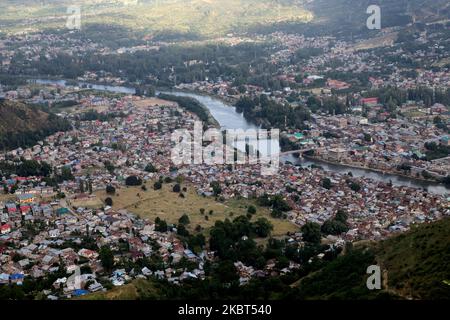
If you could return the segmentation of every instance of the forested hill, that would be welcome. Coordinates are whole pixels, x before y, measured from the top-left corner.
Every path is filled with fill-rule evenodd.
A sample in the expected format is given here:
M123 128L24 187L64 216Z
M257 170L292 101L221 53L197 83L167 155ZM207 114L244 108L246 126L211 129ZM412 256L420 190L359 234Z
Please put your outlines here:
M33 107L17 102L5 100L0 101L0 151L14 149L18 147L28 147L35 144L49 135L59 131L68 131L71 127L70 123L66 120L59 117L54 114L46 112L37 107Z
M274 29L287 32L300 33L310 35L329 35L349 37L357 36L369 37L379 31L377 30L369 30L366 25L367 20L370 14L367 13L368 6L375 5L380 7L381 28L396 27L404 27L413 23L417 25L430 24L440 24L444 26L450 24L450 2L447 0L299 0L305 10L311 13L313 17L307 24L290 21L286 23L282 21L280 23L272 25L259 25L256 32L271 33Z

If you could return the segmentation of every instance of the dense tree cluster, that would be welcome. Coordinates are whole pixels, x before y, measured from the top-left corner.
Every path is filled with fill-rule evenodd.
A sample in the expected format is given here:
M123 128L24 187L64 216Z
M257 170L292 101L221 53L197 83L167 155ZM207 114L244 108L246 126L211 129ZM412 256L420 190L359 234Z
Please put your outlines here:
M349 227L347 221L348 217L347 213L339 209L334 218L325 221L321 227L321 230L324 234L329 235L329 234L334 235L339 235L349 230Z
M126 178L125 183L128 186L138 186L142 185L142 179L136 176L130 176Z
M302 129L306 128L304 122L305 121L310 119L310 112L305 108L300 107L294 108L287 104L280 104L269 98L265 95L262 95L253 99L249 97L242 97L236 104L236 111L243 113L245 118L254 122L267 128L277 127L278 128L284 128L288 127Z
M253 223L245 216L240 216L231 221L227 219L224 221L216 221L215 225L210 231L210 238L209 242L211 250L215 251L218 257L225 260L240 261L253 265L254 265L257 259L262 254L262 249L256 245L256 242L252 239L256 236L264 237L268 236L273 227L268 220L264 218L260 218L257 222Z
M0 174L8 177L11 175L15 175L23 177L37 176L44 177L49 177L53 170L51 166L47 163L43 161L28 160L22 159L22 161L16 162L0 161Z
M181 107L197 115L201 121L208 123L210 119L209 113L205 106L201 104L195 99L189 97L185 97L165 94L159 94L159 98L166 100L171 101L177 102L180 106Z

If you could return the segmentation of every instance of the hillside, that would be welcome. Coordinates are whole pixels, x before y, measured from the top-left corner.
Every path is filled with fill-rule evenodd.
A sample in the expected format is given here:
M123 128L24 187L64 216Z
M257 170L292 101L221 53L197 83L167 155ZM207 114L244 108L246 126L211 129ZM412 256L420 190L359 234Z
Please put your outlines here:
M121 0L102 0L92 1L82 0L77 2L80 6L82 17L82 23L84 27L90 24L110 24L128 28L143 34L157 35L161 33L170 34L181 34L193 37L208 37L223 36L231 32L245 31L248 27L260 24L277 23L283 21L309 21L312 17L310 13L294 1L260 0ZM0 29L5 29L9 31L35 31L49 28L64 29L67 18L67 8L75 3L68 0L54 1L47 1L43 7L39 2L24 0L8 0L0 2L0 11L2 15L0 19Z
M21 103L5 100L0 102L0 149L13 149L19 147L24 147L31 146L41 139L58 131L67 131L71 126L67 121L58 117L54 114L48 113L36 107L31 107Z
M362 299L385 298L430 300L435 299L450 299L450 218L430 224L419 225L408 232L388 239L365 248L355 248L332 262L323 269L303 279L296 283L298 297L308 299ZM367 265L378 264L383 271L382 281L383 286L381 291L369 291L366 287L367 276L365 273Z
M82 30L92 25L102 24L125 28L141 38L155 37L165 39L196 39L221 37L231 33L245 33L249 31L270 32L279 29L297 32L350 35L354 33L368 32L366 21L368 17L366 10L369 5L378 4L381 8L382 27L397 26L404 26L413 21L425 23L440 22L449 22L450 4L447 0L426 1L422 0L99 0L93 1L81 0L76 3L80 6ZM55 29L66 30L67 9L74 4L71 0L49 0L43 4L30 0L5 0L0 2L0 29L7 32L36 31L47 29Z
M122 287L117 287L105 293L95 293L82 298L99 300L108 299L166 299L212 297L223 299L245 299L250 294L276 299L282 298L297 300L357 300L380 299L420 299L424 300L443 299L450 299L450 217L430 224L419 225L408 232L377 243L356 245L352 248L347 248L347 253L340 256L320 269L292 282L290 286L282 284L273 279L264 281L258 281L234 291L228 292L222 288L217 291L217 284L211 279L204 282L186 284L180 287L154 280L136 280ZM382 290L369 291L366 286L366 268L374 264L380 265L383 271L382 282Z
M309 35L331 35L351 38L354 37L360 37L369 38L378 33L378 30L368 30L366 23L369 16L366 11L370 5L376 5L380 6L381 12L381 28L396 27L405 27L412 23L441 23L446 24L450 23L450 2L447 0L437 0L433 1L421 0L299 0L296 3L312 14L312 18L308 23L296 22L281 22L276 24L260 26L252 30L258 33L270 33L276 30L287 32L298 33Z

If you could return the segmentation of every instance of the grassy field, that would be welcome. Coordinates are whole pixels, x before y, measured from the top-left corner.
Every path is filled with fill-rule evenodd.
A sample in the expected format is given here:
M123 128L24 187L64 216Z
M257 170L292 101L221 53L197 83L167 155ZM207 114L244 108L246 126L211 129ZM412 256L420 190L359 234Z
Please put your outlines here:
M184 214L188 215L190 219L189 230L193 231L198 224L206 230L214 225L215 221L228 218L232 219L240 215L245 215L250 204L254 204L252 201L244 199L240 200L230 200L222 203L214 200L215 198L199 196L192 185L181 185L187 188L187 192L183 192L186 198L182 198L176 193L172 192L173 184L168 184L164 183L162 189L157 191L153 190L153 183L148 182L147 185L147 191L143 191L140 187L133 187L123 188L117 191L116 195L112 197L114 209L126 209L142 218L146 218L152 221L157 217L165 220L169 223L178 223L178 219ZM252 219L256 219L260 217L266 217L274 226L273 236L279 236L284 235L288 232L294 232L298 230L298 227L286 220L275 219L270 216L269 209L256 206L257 212ZM104 199L108 196L105 191L100 191L96 193L100 199ZM204 216L200 212L202 208L206 210ZM204 219L207 215L208 220ZM212 209L213 213L209 214Z
M157 290L153 285L151 281L139 279L140 280L135 280L130 283L120 287L116 287L106 292L99 292L80 297L75 300L137 300L144 293L146 297L150 297L153 295L155 299L158 299L158 294Z
M389 239L380 243L377 249L377 260L387 272L387 277L386 282L389 290L397 293L402 296L415 299L435 299L445 297L450 298L450 219L448 218L431 224L424 224L414 227L408 232Z

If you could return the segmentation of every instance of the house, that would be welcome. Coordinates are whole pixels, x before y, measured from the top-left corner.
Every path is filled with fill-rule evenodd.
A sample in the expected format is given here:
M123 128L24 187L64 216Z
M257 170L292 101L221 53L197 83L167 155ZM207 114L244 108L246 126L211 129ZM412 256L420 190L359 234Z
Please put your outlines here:
M9 274L3 273L1 273L0 276L0 284L9 284Z
M33 194L28 193L26 194L20 194L17 196L20 204L30 204L34 202L35 202L35 195Z
M78 255L82 257L84 257L88 259L96 259L99 255L98 253L92 250L86 249L82 249L78 251Z
M24 215L25 215L31 211L31 207L28 205L21 205L20 208L21 213Z
M342 148L332 148L334 149L330 149L328 155L331 160L337 161L341 159L347 152L347 150Z
M378 105L378 98L374 97L375 98L365 98L361 99L361 103L362 105L370 107Z
M1 234L6 234L10 232L11 232L11 226L9 224L5 224L1 226L0 229Z
M14 213L18 212L17 211L17 208L15 204L13 203L7 203L6 206L7 210L9 214Z
M59 237L60 233L59 229L54 229L49 231L49 235L51 238L55 238Z
M76 291L75 289L72 293L73 296L77 297L82 296L90 293L89 292L88 290L78 289Z
M56 210L56 214L60 216L66 214L68 214L70 212L68 208L59 208Z
M12 274L10 275L10 279L11 283L19 285L22 285L23 283L24 278L24 274L20 273L15 273L17 274Z

